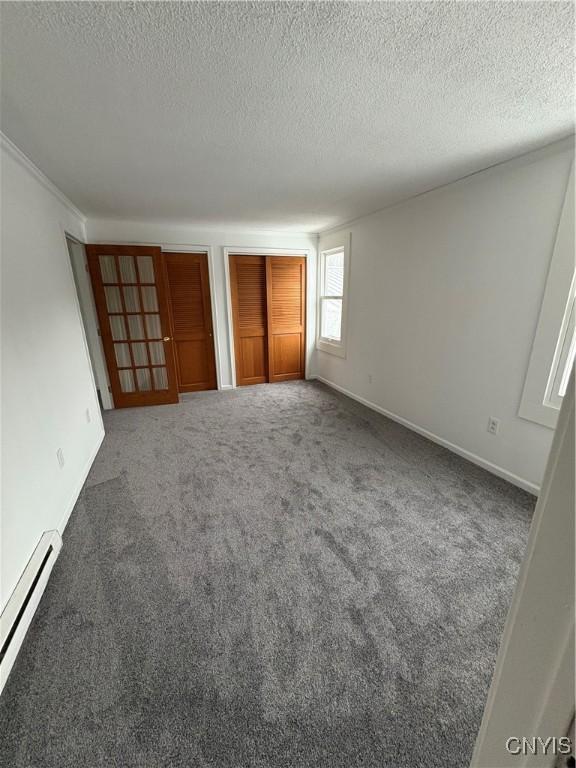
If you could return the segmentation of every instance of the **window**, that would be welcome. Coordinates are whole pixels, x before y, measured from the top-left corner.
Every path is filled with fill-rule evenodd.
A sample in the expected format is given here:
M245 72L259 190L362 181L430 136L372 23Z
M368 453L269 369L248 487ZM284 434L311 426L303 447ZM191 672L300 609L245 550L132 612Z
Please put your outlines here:
M559 411L576 355L575 306L576 280L574 258L574 172L572 168L559 224L528 368L518 414L523 418L548 427L555 428Z
M341 342L342 336L342 314L344 271L344 249L323 253L323 289L321 299L321 338L331 341Z
M573 279L561 329L556 348L545 397L544 403L559 409L567 388L569 376L574 364L576 353L575 299L576 281L576 275Z
M330 236L321 241L318 313L318 328L317 349L344 357L345 353L345 334L346 298L349 244L349 235L340 234L334 236Z

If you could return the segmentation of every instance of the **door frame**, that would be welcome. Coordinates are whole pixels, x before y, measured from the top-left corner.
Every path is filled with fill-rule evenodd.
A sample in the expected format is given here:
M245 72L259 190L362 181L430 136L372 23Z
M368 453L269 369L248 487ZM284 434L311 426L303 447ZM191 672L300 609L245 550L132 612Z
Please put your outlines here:
M232 387L237 388L236 373L236 364L232 302L231 291L230 262L230 255L280 256L287 257L304 257L306 261L306 288L305 315L306 319L305 326L305 379L309 379L309 355L308 351L309 339L309 308L311 264L312 249L292 248L234 247L226 245L223 249L226 299L228 335L230 354L230 362Z
M102 410L108 410L115 409L108 377L108 372L99 330L99 324L92 285L89 272L86 251L87 243L70 233L65 227L61 227L64 243L69 260L70 270L74 285L77 309L81 322L87 354L89 359L95 392L100 394ZM84 250L82 265L78 272L74 269L73 259L68 247L68 241L81 246Z

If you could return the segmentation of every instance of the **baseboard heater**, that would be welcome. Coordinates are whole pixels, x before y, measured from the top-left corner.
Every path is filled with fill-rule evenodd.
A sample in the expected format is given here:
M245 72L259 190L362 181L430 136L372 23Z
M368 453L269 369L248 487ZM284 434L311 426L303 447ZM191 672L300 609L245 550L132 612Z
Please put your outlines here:
M0 617L0 694L3 689L47 583L52 567L62 547L62 540L57 530L44 532L39 542Z

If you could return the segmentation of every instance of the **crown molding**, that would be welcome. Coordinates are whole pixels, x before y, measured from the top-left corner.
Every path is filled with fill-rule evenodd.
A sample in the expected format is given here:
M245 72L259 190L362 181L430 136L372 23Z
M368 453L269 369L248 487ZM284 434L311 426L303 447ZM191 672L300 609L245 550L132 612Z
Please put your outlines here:
M69 199L18 147L0 130L0 146L14 159L51 193L74 215L85 225L87 221L86 215L75 206Z

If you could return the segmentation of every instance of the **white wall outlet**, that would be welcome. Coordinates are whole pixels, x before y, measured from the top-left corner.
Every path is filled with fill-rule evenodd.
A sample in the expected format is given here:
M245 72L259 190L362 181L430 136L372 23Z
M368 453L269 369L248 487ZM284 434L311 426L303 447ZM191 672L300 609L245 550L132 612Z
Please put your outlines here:
M90 409L88 408L86 408L85 415L87 424L91 422L91 418Z
M56 453L57 458L60 469L64 467L65 461L63 452L61 448L59 448Z
M490 417L488 421L487 430L490 434L497 434L499 430L500 424L499 418Z

